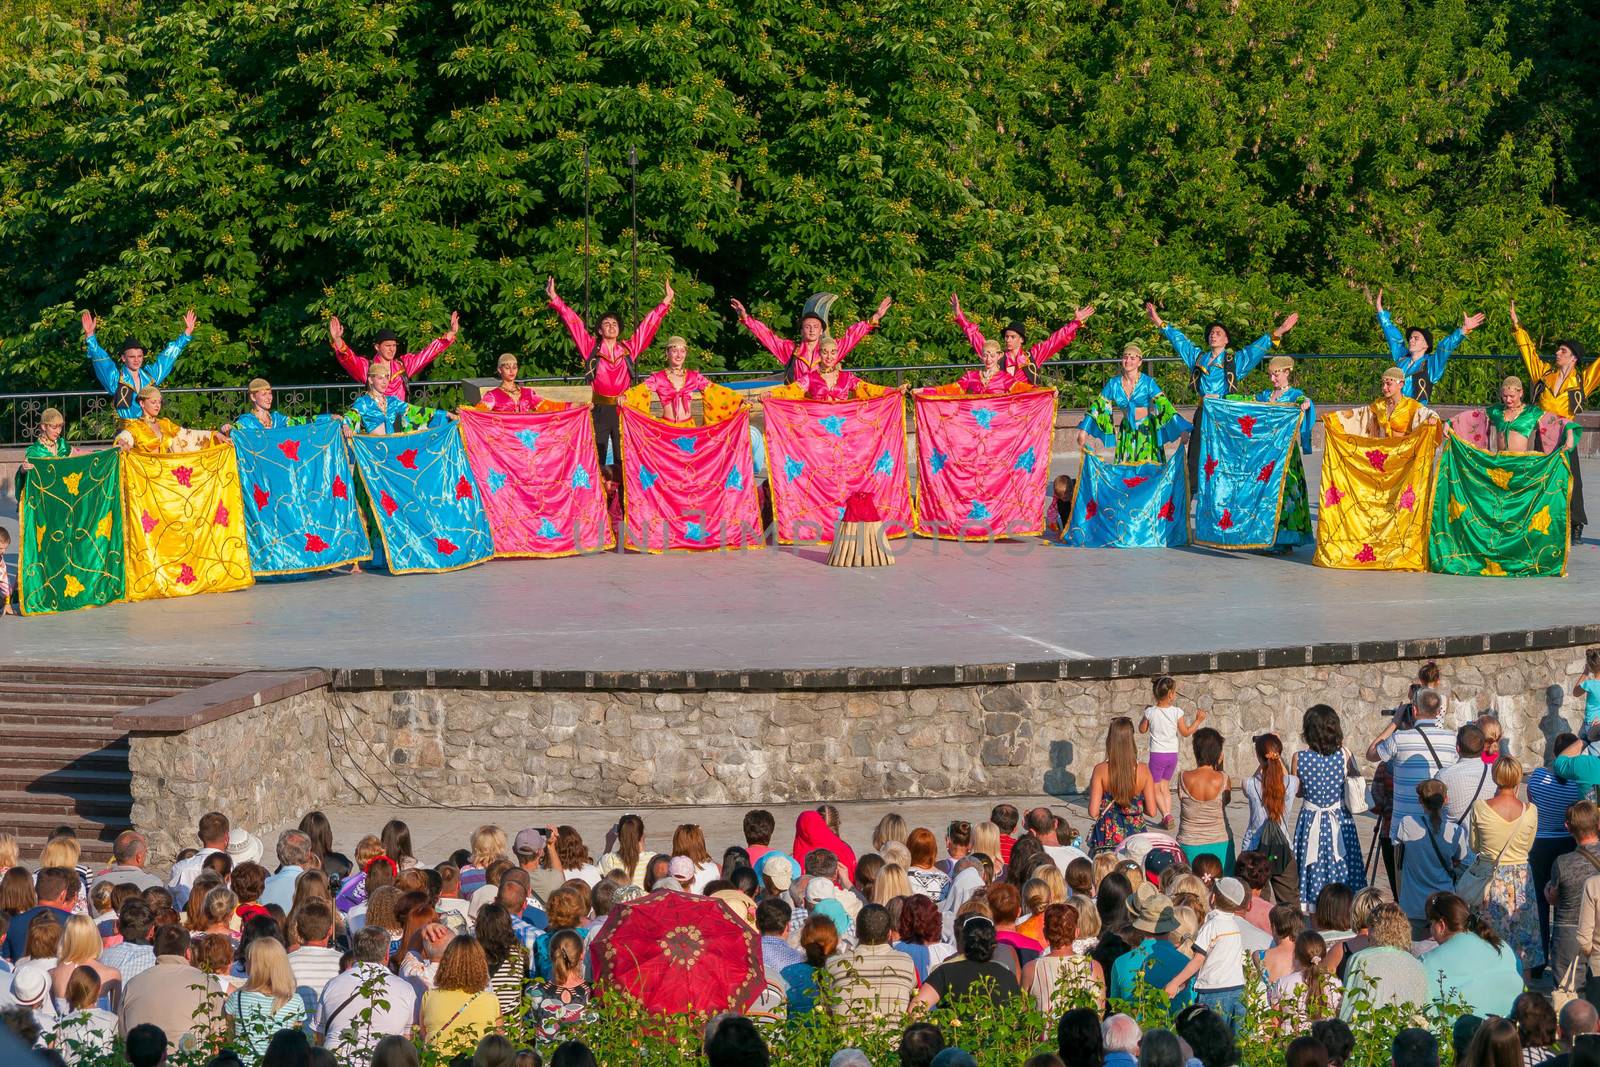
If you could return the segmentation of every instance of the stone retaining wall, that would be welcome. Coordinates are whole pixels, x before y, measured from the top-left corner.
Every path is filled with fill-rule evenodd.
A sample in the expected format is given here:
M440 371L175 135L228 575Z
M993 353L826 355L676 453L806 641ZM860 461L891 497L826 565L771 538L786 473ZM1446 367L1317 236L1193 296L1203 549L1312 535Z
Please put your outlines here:
M1082 792L1101 753L1107 720L1113 714L1137 715L1149 699L1149 678L1125 678L911 688L769 691L534 690L521 692L443 688L363 691L313 690L176 734L133 736L135 823L152 835L152 852L164 857L186 844L199 815L214 807L234 814L248 828L270 835L318 805L339 802L551 807L881 799L899 797ZM1224 766L1235 778L1253 771L1252 735L1272 729L1282 735L1287 752L1298 747L1300 716L1311 703L1328 702L1340 711L1350 747L1359 754L1384 723L1380 711L1402 701L1418 662L1392 661L1189 674L1178 677L1184 707L1205 707L1228 742ZM1440 658L1455 722L1492 707L1500 712L1512 750L1527 761L1542 762L1552 737L1581 719L1581 707L1562 698L1583 667L1581 647Z

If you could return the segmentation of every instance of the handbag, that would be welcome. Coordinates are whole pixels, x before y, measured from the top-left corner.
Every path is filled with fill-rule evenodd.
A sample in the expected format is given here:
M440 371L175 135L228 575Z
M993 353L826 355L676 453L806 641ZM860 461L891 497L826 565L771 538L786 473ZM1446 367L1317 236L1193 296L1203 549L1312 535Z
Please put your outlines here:
M1358 770L1354 768L1353 761L1346 750L1340 749L1345 758L1346 776L1344 782L1344 796L1345 806L1352 816L1368 812L1370 805L1368 795L1367 783Z
M1510 838L1493 859L1484 854L1477 855L1471 865L1464 864L1458 859L1446 859L1432 828L1424 817L1426 834L1442 866L1452 879L1453 890L1471 909L1476 910L1482 905L1489 884L1509 843Z

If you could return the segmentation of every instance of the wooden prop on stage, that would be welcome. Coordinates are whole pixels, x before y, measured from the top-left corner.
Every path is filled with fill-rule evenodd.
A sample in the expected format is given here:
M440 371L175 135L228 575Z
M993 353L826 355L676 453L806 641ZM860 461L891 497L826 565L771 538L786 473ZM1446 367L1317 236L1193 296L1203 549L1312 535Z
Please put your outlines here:
M888 566L895 562L887 541L880 515L870 495L864 492L857 492L847 500L843 515L835 531L832 547L827 562L829 566L848 567Z

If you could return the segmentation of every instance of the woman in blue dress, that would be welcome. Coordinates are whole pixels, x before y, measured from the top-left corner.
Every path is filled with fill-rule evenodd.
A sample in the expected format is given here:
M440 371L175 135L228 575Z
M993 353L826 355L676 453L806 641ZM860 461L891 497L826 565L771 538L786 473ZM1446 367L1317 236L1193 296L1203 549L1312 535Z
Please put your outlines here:
M1277 356L1268 361L1268 371L1271 387L1258 392L1254 398L1257 402L1298 404L1303 412L1299 436L1300 449L1291 452L1280 510L1280 519L1276 543L1279 549L1287 551L1300 544L1310 544L1313 540L1306 477L1300 453L1311 454L1315 414L1314 405L1303 391L1288 384L1294 365L1293 358L1286 356Z
M1300 781L1303 800L1293 842L1300 874L1300 900L1313 902L1326 884L1341 883L1354 892L1366 887L1364 863L1356 827L1345 800L1345 782L1352 760L1343 743L1342 727L1336 710L1320 703L1306 710L1301 730L1307 749L1295 753L1290 770Z
M1116 461L1124 463L1160 463L1164 461L1164 444L1183 438L1192 425L1178 413L1153 378L1142 373L1142 349L1131 342L1122 349L1122 375L1108 381L1087 412L1079 430L1079 447L1086 447L1090 437L1114 448ZM1115 421L1114 414L1119 411L1123 414L1120 426Z

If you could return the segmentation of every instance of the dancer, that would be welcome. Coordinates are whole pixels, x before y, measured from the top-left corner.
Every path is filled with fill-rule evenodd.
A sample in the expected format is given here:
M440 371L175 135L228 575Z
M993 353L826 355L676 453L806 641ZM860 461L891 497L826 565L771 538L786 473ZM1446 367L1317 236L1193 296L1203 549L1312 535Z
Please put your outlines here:
M336 316L330 317L329 324L330 341L337 361L356 382L368 382L368 369L373 364L383 364L388 370L388 395L402 401L406 401L408 381L431 363L455 341L460 327L459 312L451 312L449 331L417 352L398 355L399 341L397 334L389 329L381 329L376 336L374 356L360 357L345 343L343 326Z
M1042 364L1074 340L1083 322L1096 312L1093 304L1077 308L1073 318L1045 339L1024 351L1022 347L1026 339L1026 326L1019 320L1012 320L1002 331L1001 337L1004 347L1003 367L1007 372L1030 383L1036 382L1039 370ZM957 295L952 293L951 302L956 323L962 330L976 354L982 359L987 343L982 332L964 316Z
M125 420L113 443L118 448L125 451L154 454L169 454L193 452L212 445L226 443L229 438L230 426L214 431L186 429L171 420L159 417L163 401L161 391L153 386L144 386L137 395L141 413L139 418Z
M508 413L540 413L563 410L569 406L566 402L543 399L530 387L522 386L516 381L519 368L518 358L513 353L502 353L498 358L495 370L500 384L480 394L479 406L486 411Z
M1381 395L1370 404L1361 408L1339 410L1335 414L1345 432L1356 435L1377 438L1396 438L1406 436L1425 423L1440 421L1436 412L1404 394L1406 375L1400 367L1389 367L1380 378ZM1447 423L1444 431L1451 432Z
M1580 464L1577 460L1576 444L1579 431L1575 420L1584 407L1586 397L1600 387L1600 358L1580 369L1585 353L1584 346L1576 340L1557 341L1553 365L1540 357L1530 336L1522 326L1512 300L1510 310L1514 337L1530 377L1532 402L1544 410L1569 420L1559 447L1572 452L1570 514L1572 542L1577 543L1586 524Z
M1295 545L1312 543L1313 537L1310 516L1308 491L1304 466L1300 453L1311 454L1315 413L1314 405L1303 391L1289 384L1295 361L1289 356L1276 356L1267 362L1271 387L1257 393L1254 398L1258 402L1298 404L1303 413L1300 429L1300 451L1292 453L1288 466L1280 510L1276 548L1281 551L1290 552Z
M1373 305L1393 361L1405 373L1404 395L1425 404L1430 403L1432 386L1441 379L1449 359L1468 335L1485 321L1485 314L1465 315L1460 327L1434 347L1430 331L1420 327L1413 327L1404 331L1396 325L1383 305L1383 291L1380 287L1375 298L1363 287L1369 301Z
M934 391L943 394L980 396L1001 395L1012 391L1030 388L1032 384L1023 377L1002 368L1002 355L999 343L992 340L984 341L980 357L983 364L981 368L969 370L955 382L936 387Z
M1298 313L1291 313L1282 320L1277 328L1236 352L1230 350L1231 336L1228 330L1217 321L1207 326L1205 334L1207 349L1203 350L1176 328L1165 323L1152 301L1145 304L1146 313L1190 370L1192 387L1198 399L1192 424L1197 431L1204 423L1206 400L1220 398L1235 391L1236 383L1256 367L1298 322ZM1196 485L1200 448L1188 451L1187 472L1191 489Z
M164 347L160 354L146 367L146 351L143 345L131 339L123 341L120 364L115 362L97 340L97 318L89 311L82 312L81 321L93 372L103 388L111 395L117 415L124 419L139 419L144 415L137 395L146 386L159 386L168 377L178 357L190 343L197 321L196 313L191 308L184 317L184 332Z
M550 306L556 310L578 351L588 383L592 386L592 413L597 451L602 465L620 461L620 424L616 407L619 397L632 386L635 367L640 356L651 344L676 297L670 278L665 283L663 301L645 315L632 335L625 340L619 340L622 322L620 315L614 312L604 312L596 324L597 337L589 331L579 315L559 298L554 279L549 277L546 288Z
M820 360L820 344L828 327L829 312L836 297L832 294L816 294L807 302L801 317L801 340L797 342L781 339L766 325L749 314L744 305L738 299L729 302L739 316L741 324L753 334L757 341L785 367L785 384L791 384L818 367ZM860 341L879 324L892 305L892 298L884 297L871 317L847 328L838 340L839 360L843 361Z
M1171 441L1183 441L1192 428L1190 422L1179 415L1154 379L1142 372L1142 348L1131 342L1122 351L1120 376L1109 380L1086 413L1078 431L1078 447L1086 448L1091 437L1114 449L1116 461L1126 463L1162 463L1165 457L1164 446ZM1118 411L1122 416L1119 427L1114 416Z
M1538 427L1543 413L1538 409L1525 404L1521 379L1513 376L1503 380L1499 392L1501 403L1487 409L1488 421L1496 432L1500 451L1519 452L1536 451Z
M304 425L329 419L328 415L306 416L288 416L273 409L274 399L273 388L266 379L257 377L247 384L247 393L252 407L237 418L230 429L234 431L284 428Z
M21 501L29 472L34 469L33 460L64 458L79 454L81 450L70 447L65 437L65 419L61 411L53 407L44 409L40 416L39 432L34 442L29 445L19 466L14 482L17 500Z
M389 378L390 370L386 363L374 360L367 368L367 391L357 398L343 417L346 423L345 436L350 437L357 433L373 435L400 434L441 424L456 416L446 412L414 405L392 394Z
M831 337L823 337L819 343L819 364L817 369L802 376L795 384L804 390L807 399L831 401L862 400L884 395L889 389L865 381L851 372L842 369L841 345Z
M703 395L712 384L706 376L697 370L687 368L687 342L683 337L674 335L666 340L667 367L652 374L642 383L660 404L664 421L684 425L692 425L692 401L695 395ZM707 417L707 421L721 421Z

